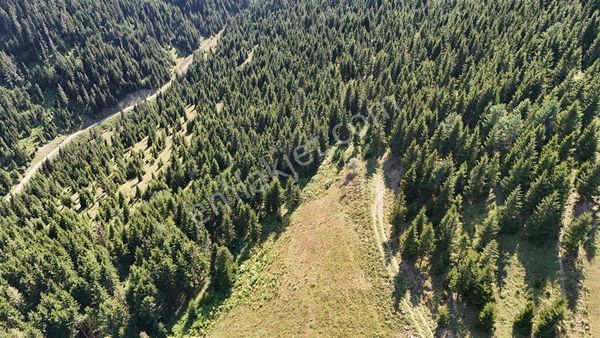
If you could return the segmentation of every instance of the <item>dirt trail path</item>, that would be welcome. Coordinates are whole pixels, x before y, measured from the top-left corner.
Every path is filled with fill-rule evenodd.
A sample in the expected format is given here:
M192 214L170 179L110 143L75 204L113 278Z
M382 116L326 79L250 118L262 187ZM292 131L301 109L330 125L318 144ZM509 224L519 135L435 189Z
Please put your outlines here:
M170 88L177 76L184 75L194 60L194 54L191 54L179 62L171 79L158 89L154 90L143 89L129 95L122 100L115 106L108 109L107 115L99 119L86 122L79 130L67 135L60 135L53 140L42 146L38 149L35 156L18 184L13 186L6 198L9 199L13 195L20 193L46 160L52 159L59 153L60 149L66 146L78 136L103 123L112 119L121 113L126 113L132 110L141 103L154 100L156 97ZM203 40L198 52L206 54L214 49L226 28L224 28L214 36L207 38Z
M221 307L205 335L211 337L238 337L242 331L246 337L392 337L402 330L389 293L389 283L381 278L379 266L373 270L372 249L371 243L366 243L362 235L372 235L369 224L357 224L347 212L362 195L361 184L358 180L347 182L344 175L336 176L336 168L327 163L305 189L316 192L311 198L305 199L291 216L290 222L280 234L265 241L265 252L253 256L240 267L241 272L231 294ZM181 332L181 336L191 336L194 334Z
M563 252L561 248L561 236L559 236L559 239L556 244L557 257L559 270L559 277L561 293L566 297L568 297L569 293L566 287L565 275L564 262ZM578 197L577 193L574 189L570 194L567 201L566 211L563 216L563 228L571 223L574 217L574 208Z
M375 194L372 208L373 224L373 228L381 255L384 257L386 268L391 278L395 278L399 271L399 266L397 260L391 253L391 249L389 246L386 231L384 213L385 184L380 174L379 173L373 176Z
M399 265L396 258L393 254L388 241L384 213L384 203L386 188L381 173L377 172L373 177L374 191L374 200L372 208L373 229L376 240L390 278L395 279L399 271ZM421 337L434 337L434 334L427 320L419 309L414 307L403 297L401 304L402 309L409 314L411 323Z

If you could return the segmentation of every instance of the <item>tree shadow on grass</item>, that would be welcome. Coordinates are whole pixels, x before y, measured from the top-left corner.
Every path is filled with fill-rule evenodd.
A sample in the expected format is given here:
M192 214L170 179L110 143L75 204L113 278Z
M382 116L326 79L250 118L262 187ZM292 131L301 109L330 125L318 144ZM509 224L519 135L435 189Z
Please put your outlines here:
M516 254L525 271L525 282L532 291L535 298L542 296L546 284L549 283L559 281L558 254L555 240L549 242L541 245L534 244L518 235L513 237Z
M563 286L568 300L568 304L570 309L575 309L581 295L581 289L582 285L581 281L583 281L584 277L581 267L577 263L577 255L573 254L568 254L562 257L563 270L564 268L563 275L564 273L563 279L564 281Z
M410 289L408 282L400 271L394 278L394 294L393 292L394 307L396 310L400 310L400 303L402 299L406 296Z
M367 179L371 179L376 172L377 171L378 163L378 158L374 157L370 157L366 159L366 177Z
M507 273L506 270L510 256L516 255L519 262L525 271L525 282L535 298L541 296L544 290L545 285L550 282L560 282L559 277L558 253L555 239L543 244L535 244L525 238L522 230L516 234L511 235L505 234L500 235L499 240L499 245L500 257L498 261L499 280L500 280L499 286L503 286L502 282L505 278Z
M507 272L507 268L511 257L517 252L517 248L519 244L519 234L500 234L498 242L499 242L499 248L498 271L498 288L503 289L506 284Z
M212 321L217 309L229 298L232 289L222 290L216 290L210 283L203 294L197 299L190 302L187 313L187 317L183 325L183 333L189 332L189 331L194 323L198 323L199 327L193 329L202 329L206 327L206 325Z
M264 218L261 222L263 225L263 231L261 235L260 242L262 242L268 238L272 234L274 234L276 241L286 230L291 222L291 217L294 211L288 211L284 217L279 217L275 215L270 215Z
M588 236L588 240L584 243L584 250L586 255L586 259L589 261L593 260L596 257L598 248L597 247L597 242L598 238L597 231L598 226L594 226L590 232Z
M385 159L383 166L384 181L386 188L393 192L395 195L398 193L400 186L400 181L404 173L404 171L401 166L399 157L390 153L389 153Z

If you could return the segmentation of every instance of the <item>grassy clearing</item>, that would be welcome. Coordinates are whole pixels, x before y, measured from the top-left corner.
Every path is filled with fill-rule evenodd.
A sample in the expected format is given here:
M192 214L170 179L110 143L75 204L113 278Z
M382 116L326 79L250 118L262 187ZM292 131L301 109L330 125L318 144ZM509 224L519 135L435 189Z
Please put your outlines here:
M37 145L43 143L45 140L43 134L43 128L41 127L31 128L31 132L29 136L18 141L18 147L24 150L28 154L34 154L34 157L37 149Z
M225 102L221 101L219 102L215 105L215 109L217 113L221 113L223 111L224 107L224 103Z
M595 257L585 264L586 268L584 290L583 313L587 319L584 324L584 330L588 326L592 337L600 337L600 322L594 321L594 319L600 318L600 257ZM600 238L596 238L596 246L600 246Z
M119 190L125 194L125 196L134 196L137 187L142 191L143 191L147 188L153 178L163 170L169 162L173 151L173 135L169 135L165 137L165 145L156 158L153 157L151 150L147 146L147 137L143 139L132 147L125 155L126 158L130 157L133 152L143 152L144 156L144 168L143 166L144 174L141 180L135 178L126 182L119 187ZM181 118L181 127L175 133L184 137L185 142L190 142L191 135L186 135L187 125L188 121L189 121L197 116L197 112L193 106L186 107L186 120Z
M572 336L600 337L600 322L594 320L600 318L600 258L597 252L597 248L600 248L600 236L598 236L599 208L598 202L591 210L595 216L595 227L592 232L586 250L580 250L577 264L582 272L582 276L581 291L576 314L570 325L575 334Z
M173 66L171 68L171 73L173 73L177 72L178 66L179 65L183 63L186 57L183 53L173 46L172 48L168 49L167 51L169 55L174 62Z
M257 46L254 46L250 52L248 54L246 58L238 67L240 69L242 69L247 65L253 61L255 52Z
M223 300L201 300L197 318L192 321L185 315L174 328L175 335L190 335L199 334L218 337L243 336L383 336L406 335L403 329L406 324L394 309L392 298L393 286L387 275L371 231L369 201L369 191L363 170L357 173L350 173L345 170L339 171L335 165L329 163L322 166L318 173L306 186L303 193L304 202L290 217L289 226L279 233L271 235L250 257L240 268L240 274L230 296Z

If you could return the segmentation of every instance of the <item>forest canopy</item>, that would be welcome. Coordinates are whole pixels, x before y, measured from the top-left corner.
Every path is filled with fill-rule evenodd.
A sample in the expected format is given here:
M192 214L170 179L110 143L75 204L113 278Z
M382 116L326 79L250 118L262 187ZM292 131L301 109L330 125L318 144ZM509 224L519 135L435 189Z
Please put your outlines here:
M245 2L221 0L196 2L151 0L137 1L121 0L117 1L27 0L6 0L0 8L0 195L5 195L9 186L17 179L19 169L27 165L35 148L70 128L78 126L83 120L97 117L104 108L111 107L126 95L141 89L159 87L170 78L173 61L169 50L174 47L180 55L188 55L198 48L203 37L208 37L223 28L227 16L245 6Z
M282 210L298 205L298 183L286 178L271 181L263 193L240 199L233 197L204 223L195 222L188 210L226 187L248 185L263 161L292 155L297 145L314 144L313 157L338 146L331 130L352 131L351 117L364 112L390 117L351 141L365 158L380 156L388 147L402 173L392 217L402 258L417 270L429 268L440 276L445 290L476 313L478 331L494 330L500 255L499 246L507 234L536 247L555 248L564 232L564 249L573 252L586 241L592 217L584 213L565 225L562 216L569 207L595 204L599 195L600 5L599 1L412 1L295 1L132 1L12 2L1 9L1 85L0 158L7 174L28 160L14 145L36 125L55 131L68 126L98 108L139 85L160 83L166 75L165 45L193 51L200 38L226 27L215 51L198 60L165 94L120 117L114 124L81 137L46 164L23 192L0 204L0 332L55 336L167 336L177 315L211 283L224 293L235 282L236 264L280 222ZM528 331L553 333L557 323L568 314L567 302L560 298L542 307L538 298L520 314L517 327ZM304 180L314 175L320 164L316 161L298 172ZM476 210L480 216L473 223L465 217ZM541 288L533 294L544 297Z

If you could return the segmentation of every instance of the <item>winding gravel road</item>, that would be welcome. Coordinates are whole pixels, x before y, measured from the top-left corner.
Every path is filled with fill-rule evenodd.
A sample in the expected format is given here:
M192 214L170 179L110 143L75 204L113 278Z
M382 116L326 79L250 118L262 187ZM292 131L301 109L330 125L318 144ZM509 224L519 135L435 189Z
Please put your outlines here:
M160 94L166 91L177 77L185 74L195 58L193 53L179 62L171 79L161 87L155 90L144 89L132 94L114 107L108 110L113 112L100 119L89 122L73 133L66 135L61 135L37 149L36 154L19 183L11 188L10 193L5 198L8 200L13 195L21 193L26 185L40 168L44 162L55 157L61 151L59 150L67 145L80 135L105 122L112 119L122 113L126 113L132 110L141 103L154 100ZM216 45L223 33L225 28L213 36L203 40L198 52L203 53L210 52Z

